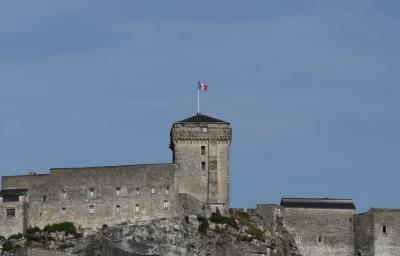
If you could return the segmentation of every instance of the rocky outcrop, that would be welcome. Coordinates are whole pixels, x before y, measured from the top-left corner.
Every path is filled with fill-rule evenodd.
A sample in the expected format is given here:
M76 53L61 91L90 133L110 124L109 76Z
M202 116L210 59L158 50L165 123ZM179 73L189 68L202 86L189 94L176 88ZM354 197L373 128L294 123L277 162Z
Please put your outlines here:
M295 256L299 255L296 247L289 234L278 220L276 224L279 228L274 233L263 229L261 216L257 220L245 214L236 215L230 216L221 216L209 219L195 216L186 217L122 223L116 226L104 228L95 232L86 233L84 237L78 237L54 235L55 239L27 243L16 251L3 254L11 256L18 255L38 255L49 256L53 255L62 256L72 255L91 256L136 256L140 255L181 256L204 256L208 255L225 256L267 255L272 256ZM18 243L23 245L23 238Z

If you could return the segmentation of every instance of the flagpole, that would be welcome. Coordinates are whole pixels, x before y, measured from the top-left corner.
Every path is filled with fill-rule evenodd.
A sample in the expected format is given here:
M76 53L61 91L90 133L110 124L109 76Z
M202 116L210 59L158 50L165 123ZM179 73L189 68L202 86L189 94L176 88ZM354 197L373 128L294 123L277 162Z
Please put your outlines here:
M198 107L197 110L197 114L201 113L200 112L200 90L198 87L198 93L197 97L198 95L197 100L198 101L197 104L198 102L197 107Z

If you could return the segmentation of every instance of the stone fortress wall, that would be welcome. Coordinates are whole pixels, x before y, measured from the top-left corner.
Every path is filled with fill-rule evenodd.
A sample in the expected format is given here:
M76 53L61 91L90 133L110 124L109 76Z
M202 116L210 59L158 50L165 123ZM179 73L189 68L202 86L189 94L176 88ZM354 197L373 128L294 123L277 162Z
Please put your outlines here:
M400 255L400 209L388 209L372 208L367 212L362 214L354 215L355 223L354 227L355 233L355 255L358 256L387 255Z
M49 173L2 177L2 189L0 193L0 235L7 236L23 231L30 226L43 227L48 224L69 221L85 228L97 228L105 224L111 225L131 220L147 220L157 218L167 218L175 216L203 214L219 207L223 209L229 209L229 184L230 170L229 161L232 132L228 122L199 114L173 124L171 131L171 146L174 163L166 164L135 165L77 168L63 168L51 169ZM323 198L283 198L280 205L267 204L259 205L254 209L231 209L235 211L250 211L254 214L262 216L264 220L262 224L267 232L276 232L277 222L281 222L290 233L303 256L318 256L322 255L341 256L400 256L400 209L372 209L362 214L355 214L355 208L352 200L346 200Z
M325 255L348 256L353 254L353 247L352 212L334 209L318 209L296 208L286 208L283 213L285 226L287 226L298 246L302 255Z
M60 169L52 169L49 175L37 175L3 177L2 184L3 191L23 187L29 190L29 209L28 224L32 226L44 227L46 224L71 221L83 227L100 227L104 224L115 224L127 220L147 219L163 217L169 217L175 214L177 190L175 180L175 174L178 168L177 164L158 164L154 165L142 165L84 168Z
M26 190L22 191L18 191L21 193L15 193L11 195L6 196L0 193L1 198L0 207L0 235L6 236L11 234L15 234L24 230L28 227L27 209L28 203L28 199L26 195ZM16 217L11 217L12 214Z
M231 140L231 128L227 122L203 115L199 114L175 123L171 129L171 147L173 154L173 163L167 164L155 164L76 168L59 168L51 169L49 173L2 177L2 190L0 196L0 209L5 214L0 214L0 235L8 236L15 233L22 232L29 226L37 226L42 228L48 224L70 221L84 228L99 228L104 224L111 225L125 221L146 220L158 218L167 218L184 214L198 214L209 211L218 207L222 210L229 207L229 148Z

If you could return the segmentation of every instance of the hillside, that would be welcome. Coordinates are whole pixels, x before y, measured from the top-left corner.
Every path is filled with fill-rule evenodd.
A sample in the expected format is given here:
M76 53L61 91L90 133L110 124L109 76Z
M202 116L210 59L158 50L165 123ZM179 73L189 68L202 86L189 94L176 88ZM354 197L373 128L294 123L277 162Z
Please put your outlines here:
M28 230L24 235L15 235L6 240L2 238L3 256L34 256L38 255L45 256L65 256L70 255L93 256L121 256L154 255L166 256L173 255L203 256L207 255L228 256L260 255L283 256L294 256L299 255L291 237L281 223L280 219L275 220L273 231L268 229L271 225L270 220L265 220L260 216L239 212L232 213L226 217L219 214L214 215L209 219L204 217L190 216L179 218L150 220L131 223L127 222L111 227L104 226L101 230L93 231L87 231L71 228L62 231L62 225L59 231L57 227L40 230L36 228Z

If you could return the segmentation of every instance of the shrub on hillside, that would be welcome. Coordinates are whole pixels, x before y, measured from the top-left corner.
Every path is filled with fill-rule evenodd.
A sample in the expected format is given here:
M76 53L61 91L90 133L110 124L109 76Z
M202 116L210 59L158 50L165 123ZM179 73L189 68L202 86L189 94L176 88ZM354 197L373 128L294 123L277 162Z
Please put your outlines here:
M39 232L42 230L38 227L34 226L35 227L29 227L25 232L25 234L34 234Z
M64 222L62 223L57 223L49 225L46 225L43 230L44 231L48 233L60 232L64 232L66 236L67 235L72 235L76 237L79 237L80 235L77 231L76 227L75 226L72 222Z
M253 237L260 241L266 242L265 241L265 233L255 225L255 224L251 219L249 214L244 212L236 212L235 215L235 217L241 225L248 227L249 228L245 231Z
M199 227L198 228L198 232L201 234L206 234L209 227L209 224L207 218L206 218L202 216L198 216L197 218L200 223Z
M17 233L19 234L14 234L10 236L9 236L8 240L18 240L22 238L23 236L23 234L21 233Z
M217 207L216 213L212 214L211 218L210 219L211 222L221 224L226 224L238 230L239 227L238 226L234 218L232 217L225 216L221 215L221 214Z

